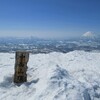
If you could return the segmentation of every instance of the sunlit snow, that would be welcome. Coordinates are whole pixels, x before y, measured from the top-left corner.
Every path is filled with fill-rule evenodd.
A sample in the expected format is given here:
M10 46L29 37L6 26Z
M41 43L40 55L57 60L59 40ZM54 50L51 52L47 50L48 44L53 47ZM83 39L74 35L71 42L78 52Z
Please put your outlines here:
M77 51L72 51L74 52L64 53L56 53L56 52L48 54L30 54L30 59L28 63L28 69L27 74L28 78L28 82L25 83L19 86L13 83L14 66L15 62L15 54L11 53L0 53L0 100L100 100L100 53L93 52Z

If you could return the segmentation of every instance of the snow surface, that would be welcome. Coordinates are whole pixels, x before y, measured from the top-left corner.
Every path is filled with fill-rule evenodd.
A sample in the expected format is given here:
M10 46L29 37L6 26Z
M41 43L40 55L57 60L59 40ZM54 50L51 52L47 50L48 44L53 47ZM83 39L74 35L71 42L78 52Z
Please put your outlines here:
M30 54L30 59L28 63L28 72L27 70L28 78L28 82L25 83L19 86L13 83L14 66L15 62L15 54L11 53L0 53L0 100L47 100L100 100L100 53L80 51L74 51L65 54L56 52L48 54Z

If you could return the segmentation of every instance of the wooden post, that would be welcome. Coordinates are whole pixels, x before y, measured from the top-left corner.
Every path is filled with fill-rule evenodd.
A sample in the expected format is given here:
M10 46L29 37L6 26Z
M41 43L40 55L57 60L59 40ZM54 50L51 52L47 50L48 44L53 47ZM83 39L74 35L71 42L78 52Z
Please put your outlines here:
M27 82L27 73L26 75L27 67L27 63L29 59L29 52L23 51L17 51L16 54L15 60L16 58L15 63L15 68L14 79L14 83L20 83Z

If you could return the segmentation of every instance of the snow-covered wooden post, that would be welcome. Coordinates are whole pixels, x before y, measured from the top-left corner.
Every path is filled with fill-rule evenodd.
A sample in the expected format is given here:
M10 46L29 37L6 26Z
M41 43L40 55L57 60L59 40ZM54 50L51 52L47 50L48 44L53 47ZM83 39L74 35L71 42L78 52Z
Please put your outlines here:
M15 68L14 79L14 83L20 83L27 82L27 73L26 75L27 67L27 63L29 59L29 52L23 51L18 51L16 52L15 63Z

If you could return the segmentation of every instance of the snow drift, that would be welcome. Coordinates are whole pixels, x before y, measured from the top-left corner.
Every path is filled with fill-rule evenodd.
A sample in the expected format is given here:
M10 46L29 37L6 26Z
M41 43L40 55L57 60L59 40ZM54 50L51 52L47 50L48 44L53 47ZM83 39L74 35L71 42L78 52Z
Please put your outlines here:
M62 53L56 53L56 52L48 54L34 54L36 55L30 54L30 59L28 65L28 72L27 70L28 78L28 82L25 83L20 86L17 86L17 85L13 83L14 65L15 61L15 55L12 53L0 53L0 100L23 100L21 99L28 100L100 100L100 53L87 52L81 51L75 51L64 54Z

